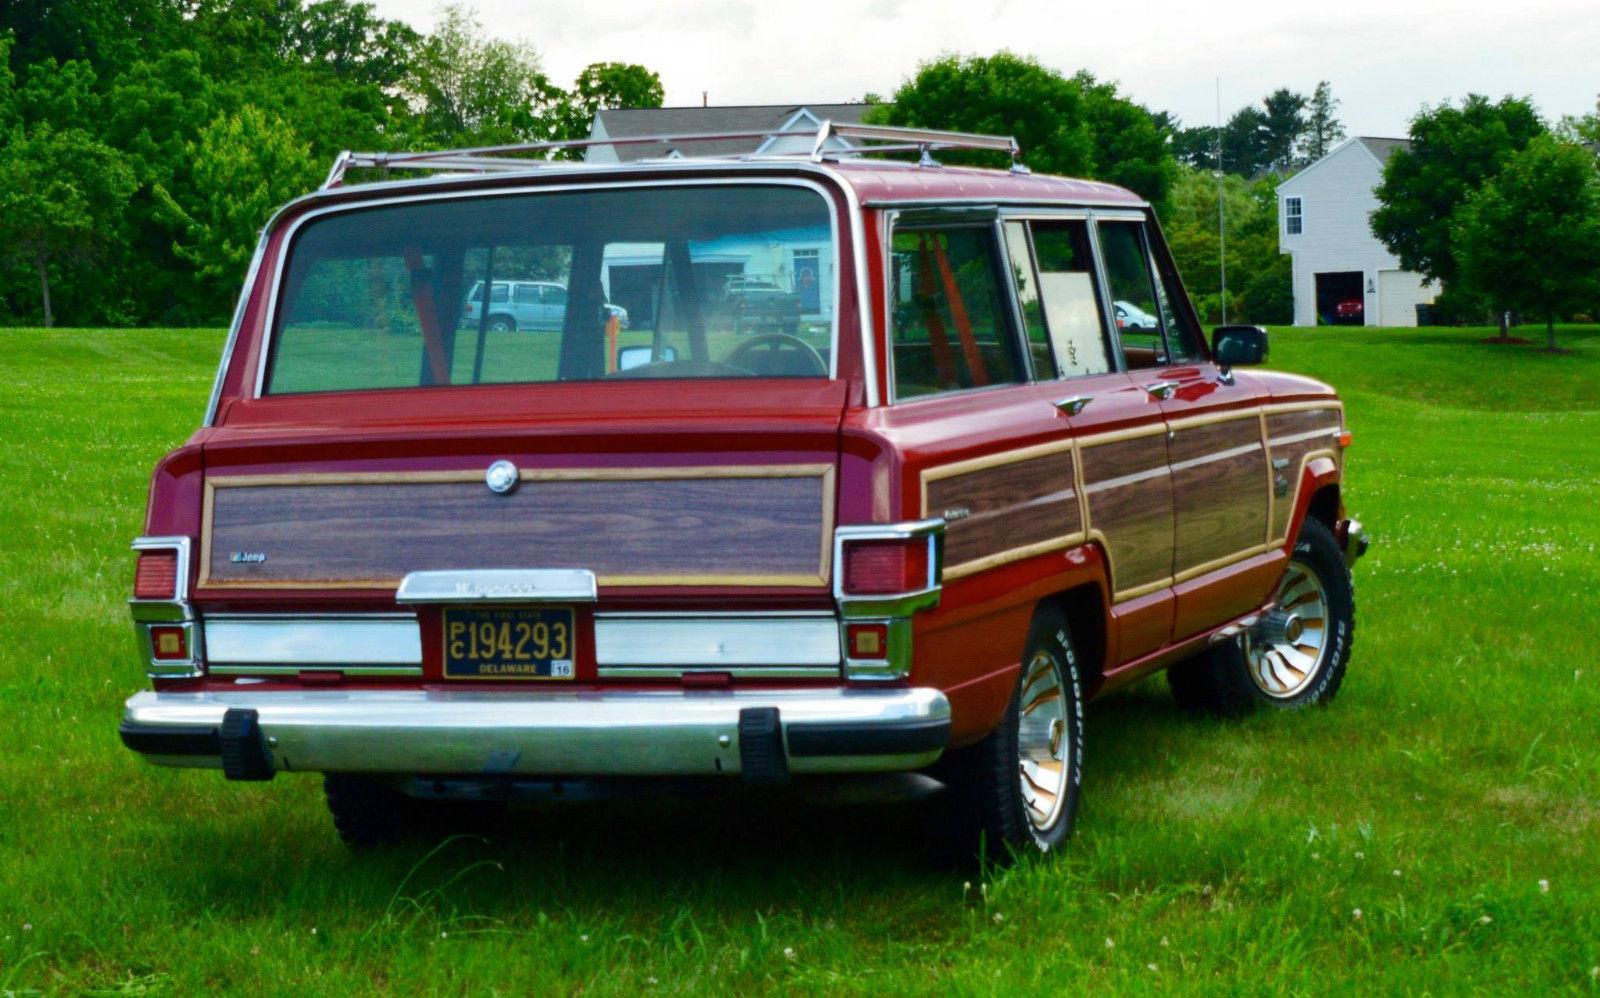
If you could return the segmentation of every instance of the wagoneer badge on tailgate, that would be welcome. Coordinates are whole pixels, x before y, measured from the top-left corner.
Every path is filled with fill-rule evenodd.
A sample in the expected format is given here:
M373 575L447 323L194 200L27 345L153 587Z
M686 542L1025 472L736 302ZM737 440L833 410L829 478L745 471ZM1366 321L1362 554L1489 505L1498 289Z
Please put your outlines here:
M507 460L497 460L488 467L485 477L488 488L495 493L505 495L515 490L519 481L519 471L515 464Z

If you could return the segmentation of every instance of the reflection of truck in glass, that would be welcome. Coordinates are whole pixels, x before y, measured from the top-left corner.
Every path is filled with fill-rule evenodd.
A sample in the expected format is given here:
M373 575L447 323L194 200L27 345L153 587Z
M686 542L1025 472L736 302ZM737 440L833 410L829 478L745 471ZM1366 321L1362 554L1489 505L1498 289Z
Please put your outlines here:
M772 278L743 274L728 276L724 284L724 293L735 318L736 328L741 331L753 329L775 328L790 332L797 328L802 312L800 296L781 287Z
M560 331L564 324L568 294L566 287L556 282L544 281L495 281L491 287L488 329L495 331L529 330L546 331ZM482 281L477 281L468 295L464 310L464 320L475 326L479 318L478 308L482 302ZM628 312L620 306L606 304L607 314L616 316L622 328L628 327Z

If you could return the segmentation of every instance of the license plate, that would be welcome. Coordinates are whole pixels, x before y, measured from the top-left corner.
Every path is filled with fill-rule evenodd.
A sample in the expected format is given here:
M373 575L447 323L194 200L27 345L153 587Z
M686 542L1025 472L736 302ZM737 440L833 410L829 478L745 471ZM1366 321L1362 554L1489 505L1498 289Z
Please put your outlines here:
M448 607L443 610L443 670L445 678L472 679L543 679L566 680L574 678L574 614L570 608L504 608Z

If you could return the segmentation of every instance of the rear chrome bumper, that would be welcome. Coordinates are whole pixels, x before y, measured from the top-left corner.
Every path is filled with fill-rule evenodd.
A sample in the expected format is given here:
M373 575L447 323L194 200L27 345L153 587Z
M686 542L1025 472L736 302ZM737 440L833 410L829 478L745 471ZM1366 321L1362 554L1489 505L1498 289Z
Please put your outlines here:
M231 779L268 779L277 771L510 776L659 776L744 775L746 779L766 781L794 774L910 770L933 762L945 748L950 728L950 704L940 691L929 689L872 690L833 688L784 691L501 691L459 690L239 692L142 692L128 700L119 733L127 747L159 765L222 768Z

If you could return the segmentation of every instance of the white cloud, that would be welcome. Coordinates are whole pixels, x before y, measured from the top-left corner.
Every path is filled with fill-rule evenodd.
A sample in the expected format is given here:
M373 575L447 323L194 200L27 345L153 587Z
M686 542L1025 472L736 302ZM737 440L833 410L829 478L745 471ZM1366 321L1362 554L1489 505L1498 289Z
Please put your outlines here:
M813 0L779 3L768 0L615 0L601 5L590 0L475 0L488 32L534 43L556 81L567 82L590 61L640 62L662 74L668 104L699 104L704 90L714 104L822 102L854 99L869 91L888 94L924 60L948 52L989 53L1006 47L1069 73L1081 68L1119 82L1129 96L1195 124L1211 122L1219 75L1225 114L1283 84L1308 93L1320 79L1330 79L1352 133L1401 134L1420 105L1475 92L1528 95L1550 116L1592 110L1600 84L1590 54L1600 50L1600 23L1591 0L1537 0L1521 8L1495 0L1351 0L1326 6L1254 2L1172 3L1132 0L1110 5L1042 0L1000 0L985 6L968 0ZM435 6L430 0L376 0L380 13L427 28Z

